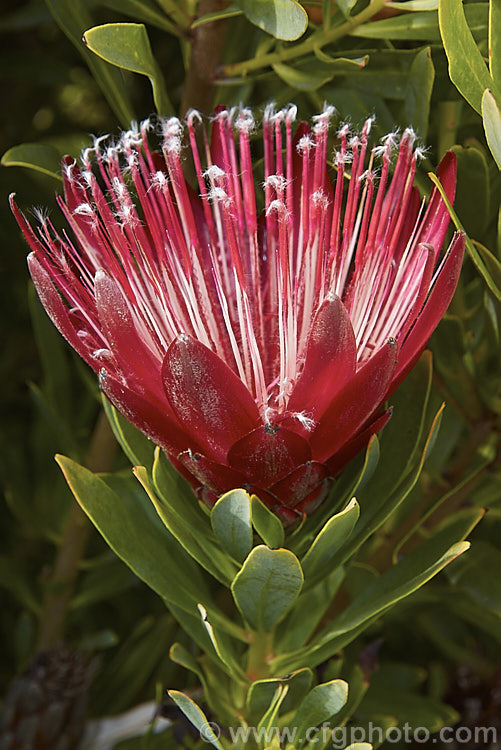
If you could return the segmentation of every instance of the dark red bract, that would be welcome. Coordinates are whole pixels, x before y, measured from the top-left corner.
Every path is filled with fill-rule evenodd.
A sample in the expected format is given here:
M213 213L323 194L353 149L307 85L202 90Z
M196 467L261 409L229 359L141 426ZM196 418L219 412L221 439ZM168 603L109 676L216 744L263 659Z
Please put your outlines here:
M106 148L98 141L84 155L81 167L68 156L63 163L64 197L58 200L75 239L59 234L46 218L35 233L12 201L13 211L32 249L28 265L40 298L54 324L95 371L109 400L134 424L161 446L209 506L226 490L243 485L254 492L288 524L320 503L332 477L384 426L391 414L381 406L416 360L448 306L456 286L464 249L464 237L458 233L446 253L440 257L449 221L447 210L437 190L424 207L413 184L418 154L410 128L398 139L392 134L370 151L367 143L371 120L349 141L347 126L338 131L332 183L327 170L330 108L315 118L312 129L302 122L293 135L294 107L280 112L266 111L263 123L264 167L264 211L257 210L250 144L254 121L249 111L218 111L213 121L210 146L202 128L203 158L196 143L197 113L188 116L188 136L198 184L198 193L186 183L181 166L183 127L176 118L163 122L163 154L150 152L145 122L138 133L125 132L117 145ZM437 171L447 195L453 201L456 178L455 156L448 153Z

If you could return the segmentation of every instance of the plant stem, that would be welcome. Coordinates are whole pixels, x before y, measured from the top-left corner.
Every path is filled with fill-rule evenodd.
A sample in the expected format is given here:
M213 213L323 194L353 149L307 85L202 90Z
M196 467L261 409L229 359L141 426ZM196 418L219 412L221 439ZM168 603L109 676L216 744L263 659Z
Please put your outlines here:
M252 640L249 647L248 654L247 675L249 679L253 681L265 678L269 675L269 661L273 655L273 647L274 633L254 632Z
M193 32L188 72L186 77L180 114L182 118L190 109L196 109L204 114L211 114L213 107L214 101L216 71L223 51L227 24L225 20L219 20L198 26ZM200 0L198 16L201 16L223 10L227 5L227 0Z
M371 0L368 6L358 14L337 27L320 30L314 33L305 41L256 58L237 63L224 66L219 70L223 77L232 77L246 74L252 71L278 63L297 58L311 53L315 50L350 34L355 28L368 21L384 7L385 0Z
M462 106L462 102L458 101L443 101L439 103L438 149L439 157L442 158L446 151L456 144L457 132L459 125L460 114Z
M65 620L78 572L79 564L87 543L90 530L89 521L76 502L71 507L64 528L61 541L48 585L48 592L40 619L37 650L50 648L57 644L63 636ZM117 445L104 411L101 410L93 433L86 465L92 472L103 472L111 469L114 461Z

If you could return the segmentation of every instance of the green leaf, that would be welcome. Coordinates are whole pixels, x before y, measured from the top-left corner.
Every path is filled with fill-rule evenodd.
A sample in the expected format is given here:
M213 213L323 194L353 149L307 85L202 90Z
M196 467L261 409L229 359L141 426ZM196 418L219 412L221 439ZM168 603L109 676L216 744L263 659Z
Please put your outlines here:
M470 543L456 540L465 538L484 515L484 510L471 509L458 514L454 520L380 576L356 598L352 602L334 621L317 636L311 645L292 654L279 657L272 663L273 668L279 669L296 668L296 661L307 659L310 667L319 664L352 640L368 623L387 609L417 590L470 547Z
M296 742L304 740L308 729L312 727L319 727L326 721L339 712L345 704L348 698L348 684L343 680L338 679L315 686L303 700L297 710L294 720L297 726Z
M200 518L195 527L190 520L196 517L194 508L184 513L179 511L178 507L183 498L175 491L170 497L166 493L162 495L162 500L158 498L144 467L135 467L134 473L146 491L159 517L171 533L188 553L215 578L225 585L229 585L234 575L235 567L228 557L223 554L209 526L206 531ZM203 529L202 534L199 529Z
M98 59L92 53L87 50L82 42L82 34L92 26L92 18L83 0L45 0L55 20L86 61L94 78L100 87L107 101L124 128L129 128L131 121L135 119L134 112L129 96L124 86L123 76L109 64Z
M431 98L435 76L435 70L432 60L430 47L426 47L418 52L413 62L408 79L408 86L404 106L404 117L408 123L413 125L420 138L425 142L428 128Z
M305 577L305 581L316 580L324 574L333 571L329 563L342 545L347 542L359 517L360 508L358 503L354 497L343 511L333 516L325 525L319 533L301 562Z
M337 0L337 4L343 14L348 19L350 15L353 8L356 4L357 0Z
M252 494L251 499L252 523L255 529L266 545L272 548L277 548L283 546L285 533L283 525L278 517L266 506L261 501L258 496Z
M72 491L82 508L116 554L143 580L162 597L189 612L196 612L197 602L208 600L208 592L199 570L161 523L149 504L143 501L141 492L131 491L131 481L115 475L109 475L106 479L91 472L65 456L57 456L56 459Z
M420 40L431 42L440 40L437 13L433 11L423 11L410 14L403 14L390 18L374 21L360 25L351 32L351 36L366 38L400 40Z
M454 204L457 214L461 216L463 225L467 233L471 236L482 236L487 226L489 218L489 207L490 191L489 170L486 156L482 149L471 146L466 148L455 146L451 150L455 153L457 160L457 184Z
M169 653L169 658L175 663L196 674L202 685L206 696L209 696L209 689L202 669L199 662L187 648L178 642L172 644Z
M268 708L278 688L282 685L288 685L288 690L287 695L282 707L283 712L286 713L290 710L295 710L298 704L305 696L310 689L313 678L313 672L308 668L302 668L285 677L272 678L260 680L252 683L248 691L246 702L248 712L251 719L256 720L262 716Z
M314 61L303 63L295 67L290 66L282 63L276 63L272 66L274 70L281 79L291 87L303 91L314 91L329 81L337 75L343 75L364 68L368 60L368 56L356 59L340 58L330 58L318 49L315 54L320 60L323 56L323 62L318 62Z
M335 595L342 583L346 573L343 568L338 567L311 589L300 594L296 603L284 622L279 625L275 642L275 650L277 654L301 648L313 634L333 601Z
M486 89L483 94L481 104L481 108L486 138L488 144L491 152L500 170L501 170L501 114L495 97L491 90Z
M307 520L297 537L289 537L289 546L299 557L308 548L312 540L326 522L331 518L335 511L345 503L353 498L360 489L369 481L377 467L380 453L378 436L374 435L370 440L366 450L351 462L335 483L333 489L319 510Z
M248 19L254 24L275 38L287 41L297 40L305 31L308 23L308 16L299 3L294 0L235 0L235 4L242 9Z
M299 562L293 553L285 549L274 550L262 545L252 550L233 582L231 587L234 599L244 618L255 631L270 631L274 626L289 610L300 593L303 583L303 574Z
M351 32L351 36L380 39L403 40L420 40L428 42L440 42L439 18L437 12L426 10L407 14L406 13L390 18L371 22L358 26ZM486 2L468 4L465 8L466 17L470 30L477 36L484 36L487 30L488 18L488 7ZM462 5L461 1L451 0L458 6ZM398 3L400 9L403 3Z
M101 0L102 5L120 13L126 14L141 21L143 21L174 35L179 36L180 32L179 28L168 20L164 14L160 13L153 3L148 0Z
M211 744L220 750L224 750L218 740L218 736L214 732L213 727L204 713L196 703L188 696L181 692L174 690L169 690L168 694L189 720L198 730L203 741Z
M439 0L397 0L394 2L390 1L385 3L385 7L395 8L400 11L412 12L421 11L434 11L438 10Z
M489 66L490 74L498 90L501 88L501 3L497 0L489 0L489 37L488 41L489 57Z
M456 86L462 95L477 112L481 113L481 107L482 95L486 88L494 88L494 84L481 54L476 44L469 26L462 3L457 0L439 0L439 23L442 40L449 64L449 73L451 80Z
M473 262L491 291L497 298L501 300L501 283L499 283L498 270L499 261L484 247L473 243L466 235L466 247ZM457 215L449 201L437 176L431 172L427 174L439 191L441 196L456 227L459 231L464 231L461 223ZM479 251L478 247L482 248L482 252Z
M289 86L300 91L314 91L319 88L332 79L334 73L329 73L323 68L318 69L304 70L302 66L297 68L281 63L275 63L272 67L276 74Z
M102 403L107 417L116 439L127 457L133 466L140 465L150 468L152 464L155 445L116 410L106 397L102 393Z
M215 21L223 20L243 14L242 10L232 5L227 8L200 16L193 21L191 25L191 29L194 29L207 23L211 23Z
M152 86L154 102L159 115L174 115L174 109L168 97L162 73L153 55L147 31L144 24L127 23L113 23L94 27L85 32L84 37L85 42L90 50L103 59L116 66L149 77Z
M239 678L245 683L246 677L239 663L238 657L233 646L234 642L230 639L226 633L219 631L210 621L207 611L203 605L199 604L198 607L204 627L206 629L215 651L220 660L222 668L226 671L228 675L234 679Z
M213 530L224 548L237 562L243 562L252 548L253 538L251 520L251 502L249 494L244 489L235 489L224 494L216 502L211 512L211 522Z
M258 732L264 731L265 736L270 733L271 729L275 724L276 727L277 718L282 704L287 695L289 687L287 684L279 684L270 704L258 723L257 728ZM259 750L265 750L268 746L266 739L261 739L258 743Z
M475 541L469 554L455 562L448 571L449 578L456 586L465 589L480 606L487 608L501 618L501 581L499 577L499 571L501 567L501 551L489 543L481 541Z
M33 143L24 143L13 147L7 150L3 155L1 159L2 166L17 166L26 167L40 172L56 179L62 181L60 170L60 158L57 150L52 146Z

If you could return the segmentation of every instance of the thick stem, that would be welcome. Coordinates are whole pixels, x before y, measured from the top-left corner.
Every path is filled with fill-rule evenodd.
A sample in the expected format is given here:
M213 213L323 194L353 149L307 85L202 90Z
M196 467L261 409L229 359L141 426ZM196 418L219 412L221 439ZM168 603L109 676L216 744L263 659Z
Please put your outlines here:
M385 0L372 0L366 8L358 14L344 23L336 27L317 31L302 43L295 44L271 53L238 63L227 65L220 70L220 78L229 78L237 76L243 76L252 71L278 63L296 59L311 53L315 50L335 41L349 34L358 26L368 21L384 7Z
M86 546L90 530L90 523L78 504L73 503L67 518L60 545L48 585L48 592L40 620L37 648L42 649L50 648L57 644L63 636L65 620L78 572L79 564ZM86 464L92 472L102 472L111 470L114 461L117 445L104 411L99 416L94 431Z
M214 104L215 83L216 73L223 52L227 22L222 20L200 25L193 32L188 72L186 77L180 114L182 118L190 109L196 109L206 115L211 115ZM228 5L227 0L200 0L198 14L200 16L221 11Z
M248 654L247 675L250 680L254 681L268 677L270 673L269 663L273 656L273 649L274 633L257 632L253 632L253 637L249 647Z

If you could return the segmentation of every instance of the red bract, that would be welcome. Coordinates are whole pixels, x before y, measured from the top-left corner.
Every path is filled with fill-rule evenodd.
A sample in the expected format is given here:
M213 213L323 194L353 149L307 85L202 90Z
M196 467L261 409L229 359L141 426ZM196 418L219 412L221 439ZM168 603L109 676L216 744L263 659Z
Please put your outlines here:
M189 114L187 131L197 182L197 192L185 180L182 169L183 127L176 118L162 123L162 154L150 151L145 122L138 133L126 132L117 145L103 147L100 139L83 156L82 167L68 157L63 162L64 196L58 201L75 238L59 233L45 217L35 233L12 202L14 213L33 251L29 258L30 271L41 300L56 326L99 376L104 393L126 417L161 446L209 506L223 492L240 485L257 493L287 524L319 504L333 476L383 427L391 414L381 406L418 357L449 304L456 285L464 248L464 237L457 234L444 256L439 259L449 221L447 209L436 190L425 207L412 183L419 154L412 131L386 137L381 146L368 149L369 119L360 134L348 140L347 126L338 131L332 183L327 169L330 108L293 132L294 108L279 112L267 109L263 120L264 182L256 191L249 140L255 125L250 111L220 111L214 116L210 146L196 113ZM456 158L448 153L437 170L450 201L455 196Z

